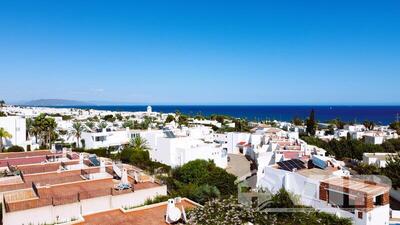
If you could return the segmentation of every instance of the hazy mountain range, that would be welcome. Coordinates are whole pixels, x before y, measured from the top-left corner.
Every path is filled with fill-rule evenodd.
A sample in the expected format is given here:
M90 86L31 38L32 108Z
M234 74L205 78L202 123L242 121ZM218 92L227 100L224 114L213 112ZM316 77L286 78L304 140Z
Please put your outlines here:
M37 100L33 100L26 102L21 103L18 105L31 106L76 106L91 105L95 105L94 103L79 101L75 100L59 99L39 99Z

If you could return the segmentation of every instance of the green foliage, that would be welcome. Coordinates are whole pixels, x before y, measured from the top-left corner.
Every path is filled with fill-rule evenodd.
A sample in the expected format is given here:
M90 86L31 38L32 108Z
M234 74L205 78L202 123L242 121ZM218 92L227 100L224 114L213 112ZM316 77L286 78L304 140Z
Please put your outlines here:
M306 131L309 135L314 136L316 132L317 122L316 124L315 117L315 112L313 108L310 113L310 115L308 119L306 121Z
M14 145L12 146L7 149L6 148L6 152L23 152L25 151L23 147L16 145Z
M340 218L334 215L325 213L319 212L311 208L306 208L303 206L294 204L291 200L291 194L282 189L268 200L269 208L273 208L278 207L282 208L303 209L298 211L290 212L267 212L257 207L244 205L238 202L236 198L217 199L208 202L204 204L204 207L198 207L189 212L188 215L193 224L200 224L239 225L250 223L257 225L317 225L321 224L328 225L351 225L352 223L350 219L346 218Z
M400 186L400 172L399 174L400 168L400 156L397 154L394 155L389 157L388 158L386 162L386 167L381 169L383 174L384 175L391 179L392 182L392 186L395 188L399 188Z
M182 114L180 114L178 118L178 121L177 121L179 125L183 125L187 126L188 124L188 120L189 116Z
M369 121L367 120L363 122L363 125L369 130L373 130L375 126L375 123L373 121Z
M326 152L340 160L346 158L357 159L362 160L363 153L387 152L392 153L400 150L400 139L393 139L387 140L384 144L380 145L367 144L360 140L343 139L339 140L334 139L328 142L322 140L314 137L304 136L300 137L309 144L315 145L328 151Z
M297 204L298 206L299 201L295 198L297 197L293 195L285 190L286 189L281 188L276 194L271 196L271 199L268 200L265 205L266 208L295 208ZM295 200L295 201L292 200L296 199Z
M81 122L76 122L72 124L73 132L72 130L73 135L77 138L77 146L79 149L80 144L80 140L82 132L84 132L86 130L84 126Z
M35 117L32 124L34 131L35 132L37 137L41 137L42 141L41 145L49 147L50 146L52 141L56 140L58 136L57 135L55 131L57 124L54 119L55 118L49 117L45 114L40 114L39 116Z
M90 129L91 130L93 130L94 126L95 128L95 123L91 121L86 121L88 122L85 122L86 127Z
M292 123L297 126L300 126L304 124L303 120L298 117L294 117L296 118L293 118Z
M162 195L158 195L152 199L146 199L144 203L144 205L147 205L154 204L167 201L167 200L171 198L168 196Z
M175 121L175 117L172 115L168 115L165 121L165 123L169 123L173 121Z
M72 116L70 115L62 115L62 120L67 121L67 120L71 120L72 118Z
M103 148L91 149L75 148L74 147L73 151L78 152L85 152L91 154L95 154L100 157L105 157L109 158L111 157L111 153L112 149L108 148Z
M116 119L113 115L109 114L110 115L105 115L103 118L104 120L110 122L114 122Z
M352 168L358 173L364 175L380 175L381 173L380 169L377 166L363 163L360 163L356 166Z
M108 125L107 124L105 121L101 121L103 122L98 123L98 127L101 129L103 129L107 128Z
M157 162L151 161L149 153L150 148L147 143L145 139L138 136L131 140L129 146L123 149L119 156L120 160L125 163L129 163L145 170L149 171L150 173L161 172L170 172L170 167L164 164Z
M226 197L237 194L237 187L235 183L237 177L228 173L224 170L216 166L212 161L198 160L194 160L185 164L181 167L175 168L172 172L172 178L167 180L170 191L176 195L191 198L199 203L203 203L207 200L215 198L220 196L225 198Z
M118 114L115 115L116 119L120 121L124 120L123 119L122 115L118 113Z
M8 132L4 129L5 128L0 127L0 151L4 150L3 149L3 138L10 138L13 136Z
M337 128L339 129L343 129L346 124L347 123L343 121L338 118L328 121L329 124L333 125Z
M392 129L395 130L396 130L397 133L400 134L400 122L398 121L396 121L392 123L388 126Z
M127 120L125 121L124 121L122 126L125 128L134 129L135 129L134 124L135 123L131 120Z

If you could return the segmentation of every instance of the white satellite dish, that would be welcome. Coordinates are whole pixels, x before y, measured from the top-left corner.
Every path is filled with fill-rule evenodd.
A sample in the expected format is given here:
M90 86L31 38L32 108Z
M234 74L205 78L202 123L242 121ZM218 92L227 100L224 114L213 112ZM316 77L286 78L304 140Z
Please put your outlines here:
M180 212L179 208L175 207L172 208L171 207L168 213L168 218L169 218L171 222L175 222L179 220L181 217L181 210Z
M170 224L179 221L181 218L181 213L180 209L175 206L175 200L173 199L169 199L168 202L166 214L166 222Z

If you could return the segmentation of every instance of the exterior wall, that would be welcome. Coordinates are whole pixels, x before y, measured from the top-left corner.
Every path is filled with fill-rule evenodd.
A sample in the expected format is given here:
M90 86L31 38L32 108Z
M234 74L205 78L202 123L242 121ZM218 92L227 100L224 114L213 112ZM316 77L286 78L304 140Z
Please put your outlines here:
M57 221L61 222L65 221L73 219L71 218L78 219L81 215L85 215L101 211L127 206L138 206L143 204L146 199L152 199L159 195L167 195L167 187L164 185L162 186L134 191L131 193L112 196L111 195L100 197L82 200L79 202L55 206L48 206L19 211L5 213L5 207L2 207L3 213L3 225L11 225L44 224L46 223L51 224Z
M53 219L55 219L55 221L63 222L64 221L69 221L72 219L78 219L78 218L80 214L80 209L79 202L76 202L78 203L74 203L65 205L54 206L53 209Z
M111 208L128 207L136 206L144 204L147 199L152 199L157 196L162 195L167 195L167 187L165 186L162 186L153 188L150 189L138 190L132 193L121 195L117 195L112 197L111 202Z
M80 207L83 215L84 215L92 213L99 211L106 210L111 208L110 202L111 196L103 196L101 197L93 198L82 200L80 202Z
M153 160L169 165L173 166L177 164L176 163L172 161L173 155L172 150L174 147L175 146L174 139L170 138L157 138L157 144L156 148L151 151L152 152L151 156Z
M372 210L368 212L364 212L356 210L354 214L353 220L355 223L355 225L389 225L390 212L390 208L388 203L387 205L377 207ZM359 213L362 213L362 218L358 218Z
M201 146L196 148L182 149L181 149L183 153L182 156L184 157L182 161L183 161L183 165L184 164L190 161L198 159L213 160L214 162L218 167L225 168L227 167L227 153L219 147L215 147L210 145L205 145L207 146Z
M371 136L367 135L365 136L364 137L365 143L370 144L382 144L384 140L384 137L380 136Z
M130 134L129 130L123 130L119 131L112 131L106 132L106 131L94 133L87 132L83 132L80 139L85 140L85 148L89 149L92 148L100 148L105 147L116 146L125 144L129 142L129 134ZM95 141L96 137L100 137L100 136L104 136L106 140L100 141ZM81 143L78 144L81 145Z
M20 211L13 212L9 213L5 213L5 211L3 208L3 225L13 225L42 224L46 224L44 223L51 224L57 222L64 222L69 221L74 218L75 219L79 218L80 214L80 203L74 203L72 204L63 205L57 206L49 206Z
M4 146L9 147L13 145L18 145L24 147L26 150L26 123L25 118L16 116L9 116L7 117L0 117L0 127L4 128L4 129L12 135L12 138L7 139L3 139L3 142Z
M239 151L237 145L240 142L248 142L250 138L251 133L244 133L231 132L227 133L227 147L228 153L239 154Z

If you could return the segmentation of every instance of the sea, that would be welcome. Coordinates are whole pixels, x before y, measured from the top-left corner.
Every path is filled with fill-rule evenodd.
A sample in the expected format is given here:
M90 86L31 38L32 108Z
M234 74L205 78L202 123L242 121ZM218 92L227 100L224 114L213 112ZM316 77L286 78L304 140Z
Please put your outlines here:
M312 109L314 109L316 119L320 122L325 122L334 119L339 119L346 122L352 122L361 123L366 120L374 121L376 124L387 125L400 118L400 106L312 106L308 105L298 106L291 105L287 106L259 105L152 105L153 111L166 113L178 111L185 114L193 115L199 115L208 116L214 114L220 114L232 116L238 118L243 118L257 121L268 120L291 121L294 117L298 117L304 119L308 117ZM112 111L146 111L147 105L91 105L86 106L67 106L70 107L84 109L109 110Z

